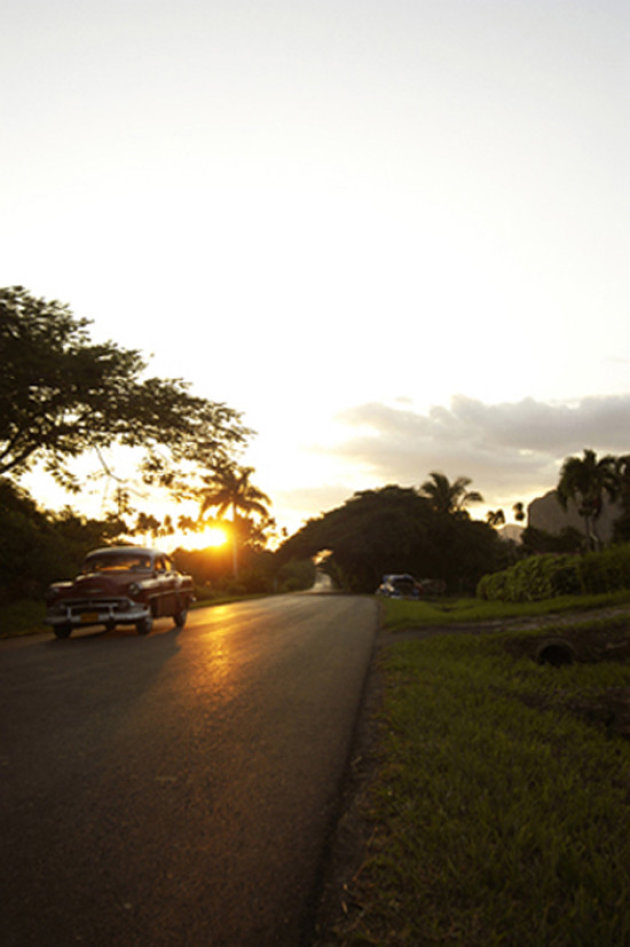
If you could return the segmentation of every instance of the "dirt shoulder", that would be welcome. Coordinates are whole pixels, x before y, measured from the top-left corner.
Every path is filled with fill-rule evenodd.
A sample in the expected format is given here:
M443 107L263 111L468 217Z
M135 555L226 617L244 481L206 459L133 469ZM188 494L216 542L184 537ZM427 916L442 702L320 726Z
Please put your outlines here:
M612 606L599 609L585 609L524 618L510 618L481 622L463 622L441 625L427 625L405 628L398 631L381 631L377 636L377 647L383 647L405 640L421 639L429 636L451 634L482 634L507 631L524 631L548 628L558 628L613 618L620 616L630 616L630 603L618 606Z
M379 763L380 722L378 717L382 704L384 680L376 651L366 680L361 712L341 793L338 821L326 847L323 861L321 887L313 929L302 947L338 947L344 942L335 935L335 928L348 912L348 901L352 884L360 872L365 859L368 844L375 829L365 816L368 806L368 797Z

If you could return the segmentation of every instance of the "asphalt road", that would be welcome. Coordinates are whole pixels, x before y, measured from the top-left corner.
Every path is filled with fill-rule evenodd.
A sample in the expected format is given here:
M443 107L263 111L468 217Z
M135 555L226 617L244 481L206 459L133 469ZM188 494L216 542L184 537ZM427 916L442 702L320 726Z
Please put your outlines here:
M32 945L165 945L251 947L303 945L326 834L330 829L376 630L376 608L371 598L299 594L192 611L182 632L163 619L145 639L125 630L104 633L85 631L63 642L46 635L0 642L0 944L12 947Z

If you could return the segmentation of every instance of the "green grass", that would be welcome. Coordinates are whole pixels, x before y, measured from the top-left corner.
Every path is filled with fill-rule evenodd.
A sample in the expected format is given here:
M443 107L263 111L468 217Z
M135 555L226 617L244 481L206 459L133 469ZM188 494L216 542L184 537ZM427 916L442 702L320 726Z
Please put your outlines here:
M630 602L630 589L613 593L579 596L569 595L542 601L517 603L508 603L496 601L486 601L474 598L449 599L430 601L417 601L390 599L382 599L383 609L383 629L391 631L424 625L438 625L462 622L476 622L491 621L509 618L522 618L574 610L591 609Z
M555 668L512 656L509 633L475 636L454 634L395 645L382 652L386 689L382 715L383 735L378 773L363 814L373 825L366 860L345 896L352 909L337 930L338 944L437 945L551 947L570 945L613 947L630 942L630 743L572 713L572 699L630 686L630 666L612 661ZM597 623L592 630L605 635L606 623Z

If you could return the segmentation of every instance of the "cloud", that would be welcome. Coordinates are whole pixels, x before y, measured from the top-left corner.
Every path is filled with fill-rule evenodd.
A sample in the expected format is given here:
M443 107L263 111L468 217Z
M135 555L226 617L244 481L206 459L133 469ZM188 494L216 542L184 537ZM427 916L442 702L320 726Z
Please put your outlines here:
M628 422L630 415L630 394L609 396L586 397L571 403L549 403L529 398L516 402L490 404L462 395L453 396L449 407L437 406L422 414L405 407L393 407L380 403L367 403L342 411L335 420L346 430L346 437L333 449L337 459L381 483L421 484L432 470L442 471L451 479L461 475L469 476L490 503L493 497L524 498L555 487L561 462L571 454L580 455L586 446L600 453L630 453ZM331 449L323 446L317 450L329 453Z

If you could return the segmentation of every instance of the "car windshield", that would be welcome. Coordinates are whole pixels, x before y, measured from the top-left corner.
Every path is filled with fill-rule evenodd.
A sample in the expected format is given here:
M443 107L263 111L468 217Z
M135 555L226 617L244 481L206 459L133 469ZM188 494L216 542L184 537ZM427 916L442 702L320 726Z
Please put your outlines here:
M151 559L146 555L129 552L110 552L87 557L82 568L84 573L109 571L151 571Z

